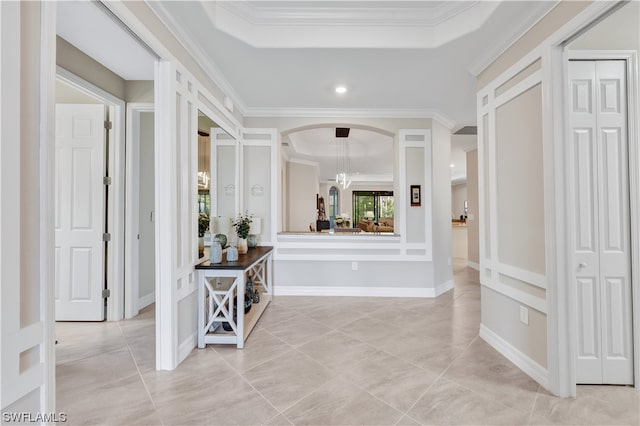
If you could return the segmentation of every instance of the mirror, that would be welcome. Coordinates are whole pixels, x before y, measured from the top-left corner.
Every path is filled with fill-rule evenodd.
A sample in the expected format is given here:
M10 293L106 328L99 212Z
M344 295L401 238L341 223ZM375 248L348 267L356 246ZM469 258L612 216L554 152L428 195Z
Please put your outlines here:
M198 111L198 165L197 169L198 187L198 235L199 239L198 252L198 258L202 260L208 257L208 249L215 234L222 233L227 237L231 237L231 221L237 214L237 200L235 188L237 185L236 166L237 147L236 140L225 131L202 111Z
M337 130L336 125L302 129L283 135L282 160L283 232L330 232L330 227L333 231L394 232L393 202L395 152L393 134L379 129L350 127L349 131ZM370 194L369 198L363 198L362 193Z

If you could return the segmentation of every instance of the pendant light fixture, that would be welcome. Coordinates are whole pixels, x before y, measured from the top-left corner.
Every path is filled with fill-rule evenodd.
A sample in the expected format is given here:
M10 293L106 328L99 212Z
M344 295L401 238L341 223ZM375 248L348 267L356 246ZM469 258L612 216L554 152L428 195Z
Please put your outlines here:
M349 160L347 139L349 135L350 128L336 128L336 168L337 172L336 177L336 183L340 185L346 190L351 184L350 164Z

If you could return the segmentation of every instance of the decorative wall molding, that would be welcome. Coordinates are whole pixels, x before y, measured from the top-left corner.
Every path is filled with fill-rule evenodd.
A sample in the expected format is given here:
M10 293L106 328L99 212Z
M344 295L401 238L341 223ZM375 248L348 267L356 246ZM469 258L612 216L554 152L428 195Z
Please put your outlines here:
M521 24L512 32L506 35L501 43L497 43L493 46L488 47L487 52L483 57L469 66L468 71L475 77L477 77L494 62L518 40L547 15L561 2L556 0L553 5L550 7L542 2L536 2L533 6L538 7L542 10L546 8L548 9L541 15L538 13L525 16L519 17Z
M546 389L549 387L548 372L545 368L513 346L507 341L481 323L480 328L479 336L506 358L534 380Z
M547 303L546 299L535 296L513 287L495 280L486 280L480 284L500 294L518 302L526 305L544 314L547 314Z

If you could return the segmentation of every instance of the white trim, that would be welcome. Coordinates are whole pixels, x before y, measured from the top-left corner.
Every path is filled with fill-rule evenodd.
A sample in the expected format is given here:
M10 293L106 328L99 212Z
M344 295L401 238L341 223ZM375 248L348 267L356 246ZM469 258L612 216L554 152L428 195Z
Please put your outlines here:
M541 52L543 76L543 103L551 107L543 109L543 134L545 158L545 193L549 192L545 197L545 228L547 276L551 284L547 290L547 362L549 374L549 390L560 397L576 396L576 343L572 336L575 336L575 292L570 284L571 272L567 260L571 258L568 241L568 225L572 220L565 205L569 179L566 165L568 160L567 147L565 143L567 133L565 100L568 95L566 82L568 58L563 54L565 41L579 34L610 11L620 6L620 2L594 2L541 43ZM635 366L640 365L640 354L636 351ZM640 374L636 368L636 387L640 381ZM638 317L637 304L634 308L634 318Z
M493 276L491 280L487 280L481 283L481 285L490 289L500 294L518 302L526 305L544 314L547 314L547 303L546 299L532 295L521 290L495 280L495 276Z
M455 283L453 279L452 279L440 284L435 288L434 297L437 297L455 288Z
M176 275L174 261L176 248L174 242L174 209L175 187L172 156L174 151L172 139L176 137L175 127L176 107L175 102L170 102L175 96L174 84L177 69L171 61L158 61L155 66L155 75L154 96L156 107L154 124L155 134L154 157L155 171L155 225L156 243L155 247L156 271L156 370L173 370L177 364L177 328L178 318L176 292Z
M547 390L549 386L548 371L542 366L515 347L496 333L489 329L484 324L480 324L479 336L502 355L528 375Z
M504 42L496 45L497 46L489 46L489 52L473 63L466 69L475 77L477 77L487 68L508 50L516 42L525 34L528 32L550 13L560 2L560 0L555 0L556 4L549 8L543 15L536 18L532 15L525 17L523 23L519 26L517 30L508 35ZM541 2L536 2L537 6L543 3Z
M164 24L167 30L172 33L186 51L190 52L192 57L198 65L210 75L212 82L218 86L227 98L231 100L238 109L240 113L244 116L247 109L246 105L219 68L200 47L200 44L193 41L191 37L176 23L171 13L167 12L162 2L155 1L145 3ZM229 117L233 117L230 110L225 107L225 114ZM215 106L219 108L220 104Z
M504 275L543 289L547 289L547 281L545 276L541 274L536 273L520 268L510 265L498 262L497 265L496 272L499 274Z
M477 271L480 271L480 265L478 263L470 261L467 261L467 267L469 267Z
M334 296L365 297L405 297L428 298L434 298L452 289L454 284L452 280L442 284L435 288L414 287L376 287L366 286L362 287L348 286L274 286L274 296Z
M244 115L246 117L285 117L308 118L340 118L344 117L349 118L429 118L437 121L450 130L456 126L456 122L452 119L439 111L434 109L407 108L385 109L372 108L350 109L328 108L268 108L247 108Z
M144 296L137 299L136 308L137 311L139 311L155 302L155 292L152 292L147 295Z
M627 106L627 133L628 153L629 207L631 254L630 252L631 272L633 339L634 386L640 390L640 220L637 215L640 210L640 149L638 137L637 119L638 91L638 75L637 52L626 50L571 50L564 49L565 53L562 58L562 81L566 88L569 80L567 62L572 59L589 60L624 60L626 64ZM569 285L570 312L576 312L577 307L575 289ZM565 114L563 121L558 125L566 136L570 129L569 115ZM569 315L567 319L570 331L575 332L577 328L575 315ZM570 194L570 176L563 175L564 179L561 183ZM573 256L571 245L567 244L565 251L568 260ZM563 109L568 112L568 94L565 90ZM568 282L573 282L573 271L567 267ZM565 212L565 217L571 214L571 208L565 205L561 205ZM575 371L576 357L572 355L570 361ZM573 348L570 353L575 354L575 347L576 343L572 341ZM564 155L569 155L567 150Z
M515 98L519 96L526 91L542 82L542 71L538 70L528 76L500 95L496 96L490 104L492 109L496 109Z
M40 289L41 320L43 324L43 345L41 351L41 361L44 365L44 380L40 395L41 401L41 412L55 412L56 390L55 347L55 296L52 284L55 271L54 253L55 249L54 224L54 192L48 189L54 185L54 164L55 148L51 142L55 140L55 97L56 65L56 4L47 2L41 2L41 25L40 104L40 180L39 184L41 213L40 222Z
M125 191L126 195L125 230L125 279L124 283L125 301L125 318L131 318L137 315L140 308L135 302L138 298L139 256L137 238L139 231L139 148L140 141L139 134L140 112L155 112L154 103L128 103L126 109L126 172Z
M107 304L106 317L108 321L118 321L124 317L124 304L125 246L125 199L125 102L91 83L61 67L57 65L56 70L57 79L79 91L86 94L107 104L107 108L113 116L108 118L112 123L112 129L109 134L109 141L113 143L109 150L109 166L112 183L110 187L106 216L111 234L111 241L107 246L107 261L105 265L108 287L111 291L111 297L107 298Z
M181 342L178 348L177 359L177 363L179 364L186 359L193 350L193 349L197 347L197 341L198 339L197 332L193 333Z

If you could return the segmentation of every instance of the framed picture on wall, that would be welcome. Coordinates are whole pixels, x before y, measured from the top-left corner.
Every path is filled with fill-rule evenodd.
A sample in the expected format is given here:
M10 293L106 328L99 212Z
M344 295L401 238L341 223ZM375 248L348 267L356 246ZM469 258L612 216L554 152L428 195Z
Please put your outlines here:
M411 201L411 206L421 206L421 186L419 185L411 185L410 187Z

